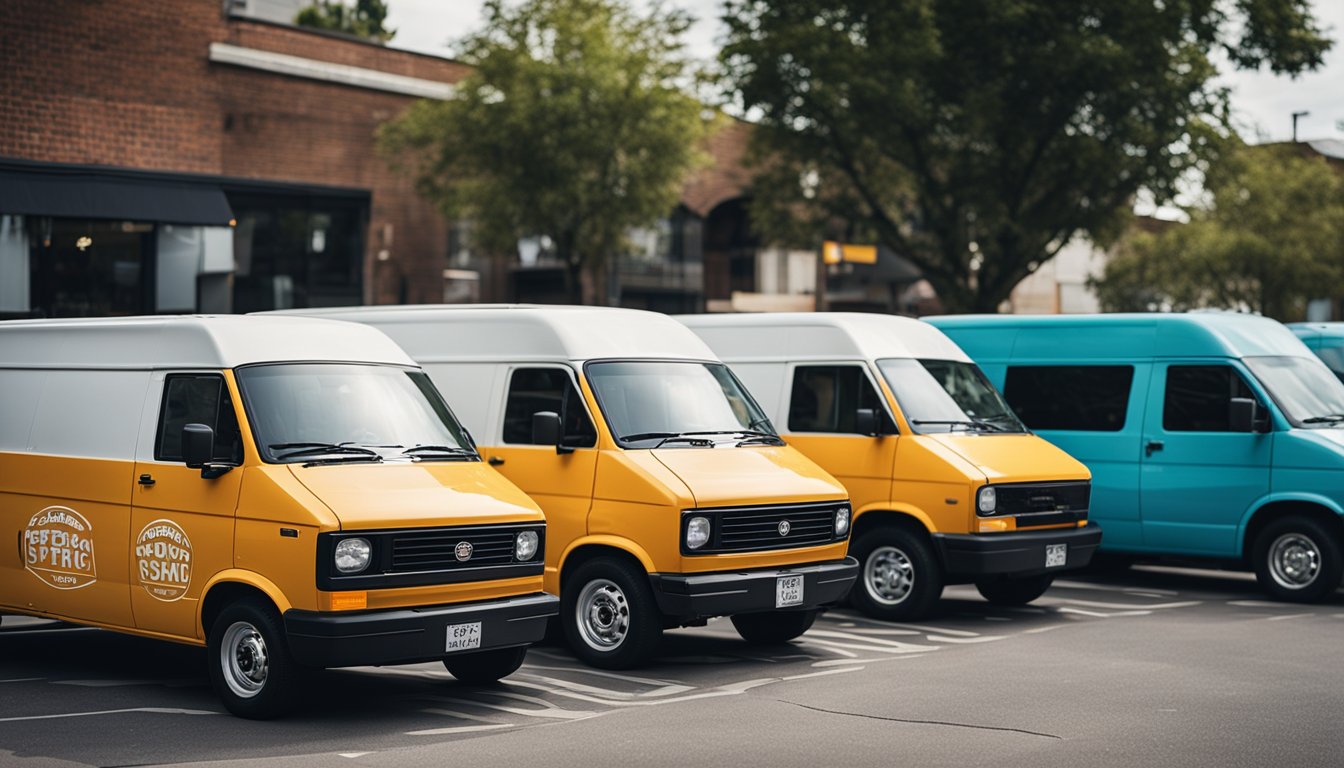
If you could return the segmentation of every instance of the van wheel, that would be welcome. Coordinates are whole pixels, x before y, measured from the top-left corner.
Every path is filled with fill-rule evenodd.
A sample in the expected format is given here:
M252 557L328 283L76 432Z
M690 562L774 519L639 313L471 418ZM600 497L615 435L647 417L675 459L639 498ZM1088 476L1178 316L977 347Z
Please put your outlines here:
M1333 531L1319 521L1305 517L1289 517L1269 523L1256 538L1253 553L1254 568L1259 584L1274 599L1291 602L1317 602L1329 595L1340 585L1344 561L1340 542Z
M236 716L251 719L268 719L290 712L297 700L300 671L290 654L285 638L280 617L273 607L253 599L244 599L224 607L212 625L207 647L211 682L226 708Z
M867 615L884 620L916 619L927 615L940 597L944 586L944 575L926 536L901 527L883 526L864 533L851 547L851 553L860 563L860 575L850 594L853 605Z
M785 643L794 639L805 633L813 624L819 612L814 611L772 612L731 615L731 620L736 630L743 639L750 643L765 645L776 645Z
M443 658L443 663L448 672L461 682L472 685L490 684L510 675L521 667L526 655L527 646L521 646L467 654L457 654Z
M1003 606L1021 606L1032 602L1044 594L1052 584L1054 577L1051 573L1042 575L1010 577L1006 576L977 580L975 584L978 591L991 604Z
M589 665L607 669L626 669L646 663L656 652L663 627L663 621L646 574L626 562L610 558L600 558L582 564L568 579L562 590L561 616L567 641L576 656Z

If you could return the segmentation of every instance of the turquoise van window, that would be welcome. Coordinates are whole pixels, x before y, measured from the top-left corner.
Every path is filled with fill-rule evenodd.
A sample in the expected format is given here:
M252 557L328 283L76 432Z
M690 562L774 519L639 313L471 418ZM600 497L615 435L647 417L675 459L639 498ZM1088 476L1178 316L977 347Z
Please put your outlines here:
M1118 431L1124 429L1130 391L1134 374L1134 366L1009 366L1005 375L1004 396L1012 409L1027 427L1037 430Z
M1163 428L1168 431L1215 432L1231 432L1229 417L1231 398L1256 398L1251 389L1236 371L1225 365L1191 366L1171 365L1167 371L1163 416Z

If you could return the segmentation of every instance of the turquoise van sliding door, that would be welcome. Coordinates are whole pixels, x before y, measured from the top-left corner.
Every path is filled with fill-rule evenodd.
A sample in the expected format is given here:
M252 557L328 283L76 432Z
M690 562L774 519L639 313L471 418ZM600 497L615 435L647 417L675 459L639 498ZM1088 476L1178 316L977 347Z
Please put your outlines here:
M1154 552L1231 558L1237 555L1236 528L1245 511L1269 490L1273 435L1229 431L1229 400L1234 397L1254 397L1264 404L1241 372L1229 363L1204 360L1162 362L1155 366L1151 382L1141 455L1142 466L1140 486L1144 548Z

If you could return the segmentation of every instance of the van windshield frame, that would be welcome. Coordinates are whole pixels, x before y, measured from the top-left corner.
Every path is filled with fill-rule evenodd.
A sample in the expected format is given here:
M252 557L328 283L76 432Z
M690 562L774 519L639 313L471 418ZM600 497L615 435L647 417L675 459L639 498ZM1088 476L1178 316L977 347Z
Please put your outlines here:
M1031 434L1029 429L1021 422L1003 397L975 363L955 360L911 358L880 358L876 363L912 430L920 434L968 433L975 434ZM973 390L959 395L949 390L949 376L955 376L960 387ZM968 396L974 396L982 407L970 411Z
M374 363L321 361L264 362L235 368L235 377L254 444L262 461L269 464L404 461L481 461L474 442L423 370L414 367ZM321 409L302 424L296 422L300 395L304 406ZM305 378L305 391L301 392L295 386ZM293 401L286 405L279 401L286 396Z
M582 370L613 440L624 449L711 447L722 441L732 441L737 445L784 445L770 419L726 364L714 360L633 358L592 360L585 363ZM615 376L639 376L647 381L651 376L663 382L661 402L656 404L667 406L687 406L695 402L700 412L698 418L690 421L650 420L636 423L626 416L616 416L612 410L619 395L604 378ZM698 367L710 377L696 381L693 367ZM686 411L674 408L668 412L669 418ZM683 377L681 388L668 375ZM700 387L695 391L685 389L686 384ZM722 412L714 413L716 403L722 406Z
M1344 426L1344 383L1320 358L1295 355L1276 356L1250 356L1242 358L1244 365L1292 426L1299 428L1327 428Z

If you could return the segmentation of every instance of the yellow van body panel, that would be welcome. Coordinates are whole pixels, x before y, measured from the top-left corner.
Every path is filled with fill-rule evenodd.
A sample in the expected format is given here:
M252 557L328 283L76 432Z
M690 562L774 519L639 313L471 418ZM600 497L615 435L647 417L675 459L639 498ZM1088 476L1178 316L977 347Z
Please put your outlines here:
M413 607L492 600L542 592L543 579L541 575L515 578L415 587L370 590L365 593L365 608L369 610ZM321 610L343 610L332 605L332 596L346 593L318 592L318 604Z
M1091 474L1087 467L1051 443L1035 435L1027 434L991 434L942 433L920 436L949 448L968 462L991 483L1078 481L1091 480Z
M546 574L546 591L555 594L560 594L560 574L569 558L576 550L586 546L602 546L624 551L637 559L646 571L655 572L654 560L646 550L633 540L620 535L596 534L581 537L572 541L561 552L559 546L555 557L556 567L551 568L551 558L548 552Z
M241 584L254 588L267 596L281 614L297 606L293 605L283 589L270 579L257 572L241 568L231 568L215 574L204 584L201 592L203 596L208 595L211 590L223 584ZM203 642L206 634L201 621L201 610L205 601L202 599L196 613L196 622L198 635Z
M696 508L743 506L773 503L800 503L837 500L846 497L846 489L817 465L789 446L756 445L739 449L730 447L709 450L692 448L665 448L648 451L654 458L678 476L691 491Z

